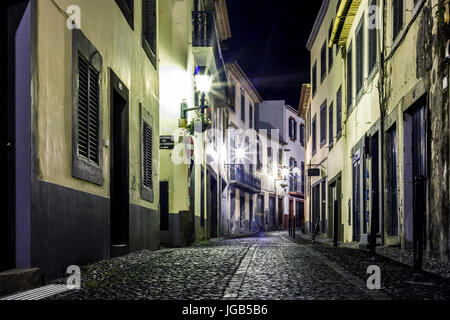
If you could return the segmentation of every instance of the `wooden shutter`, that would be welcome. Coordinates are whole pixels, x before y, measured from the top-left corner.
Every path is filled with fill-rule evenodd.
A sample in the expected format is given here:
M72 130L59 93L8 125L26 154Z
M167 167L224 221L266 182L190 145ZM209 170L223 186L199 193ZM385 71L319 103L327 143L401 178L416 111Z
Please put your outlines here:
M369 49L368 60L368 72L370 76L370 74L376 65L377 59L377 28L373 28L368 30L369 35L368 44ZM371 6L376 6L376 0L372 0L371 2Z
M99 160L99 78L99 74L95 68L89 64L87 59L79 52L78 59L78 80L79 86L78 109L78 156L92 163L98 164Z
M356 94L359 94L361 89L362 89L363 84L364 68L363 64L364 62L364 23L363 20L360 24L357 34L356 39Z
M353 94L352 88L353 84L352 73L353 69L352 68L352 43L350 43L350 46L348 50L347 57L347 117L349 117L350 109L352 104Z
M403 26L403 9L404 11L403 5L403 1L405 0L393 0L393 18L392 16L393 22L393 39L395 40L400 32Z
M150 125L145 121L143 121L142 139L143 147L143 184L147 189L153 190L153 153L152 149L153 143L153 131Z

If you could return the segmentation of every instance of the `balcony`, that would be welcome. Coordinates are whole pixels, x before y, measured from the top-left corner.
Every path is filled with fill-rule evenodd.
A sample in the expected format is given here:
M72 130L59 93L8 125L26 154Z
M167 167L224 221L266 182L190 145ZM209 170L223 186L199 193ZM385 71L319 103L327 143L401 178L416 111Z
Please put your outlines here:
M217 43L217 35L215 23L214 15L213 11L195 11L192 13L193 25L193 33L192 37L193 47L214 47Z
M230 166L230 185L239 189L252 193L261 193L261 180L252 173L244 169L240 164L236 166Z

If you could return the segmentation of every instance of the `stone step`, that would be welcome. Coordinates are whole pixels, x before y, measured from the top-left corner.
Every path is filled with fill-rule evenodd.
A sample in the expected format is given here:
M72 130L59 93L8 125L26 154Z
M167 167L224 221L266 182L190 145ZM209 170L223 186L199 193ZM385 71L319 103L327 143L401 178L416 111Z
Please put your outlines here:
M30 269L14 269L3 272L0 273L0 297L15 293L21 292L37 288L44 284L43 274L39 268L32 268Z

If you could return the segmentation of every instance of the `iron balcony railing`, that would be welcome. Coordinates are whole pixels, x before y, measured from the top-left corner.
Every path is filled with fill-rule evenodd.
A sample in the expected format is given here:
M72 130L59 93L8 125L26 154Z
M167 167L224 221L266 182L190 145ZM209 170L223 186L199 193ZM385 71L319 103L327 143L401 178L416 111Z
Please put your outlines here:
M250 192L259 193L261 192L261 179L257 177L249 171L244 169L242 165L230 166L230 185L234 186L240 189L243 189Z
M211 10L207 11L193 11L192 15L193 23L193 47L213 47L216 45L217 41L216 29L215 25L214 12Z

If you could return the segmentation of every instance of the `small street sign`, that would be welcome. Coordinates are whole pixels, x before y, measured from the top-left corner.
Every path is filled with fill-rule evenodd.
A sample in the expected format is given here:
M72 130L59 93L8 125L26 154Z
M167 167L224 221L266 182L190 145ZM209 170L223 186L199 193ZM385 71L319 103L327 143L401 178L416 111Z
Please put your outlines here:
M321 175L320 169L308 169L308 176L311 177L316 177Z
M174 137L172 136L160 136L160 149L163 150L170 150L174 149L175 144Z

